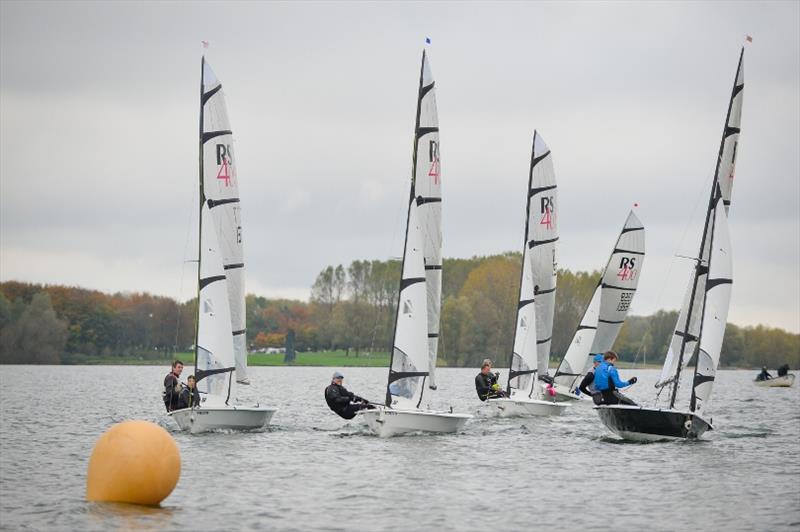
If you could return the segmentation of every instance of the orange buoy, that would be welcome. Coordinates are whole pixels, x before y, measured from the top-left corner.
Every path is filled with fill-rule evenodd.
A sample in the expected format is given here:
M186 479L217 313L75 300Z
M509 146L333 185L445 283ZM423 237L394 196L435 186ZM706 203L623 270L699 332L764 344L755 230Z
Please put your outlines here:
M176 485L180 476L181 465L179 449L171 435L161 427L153 423L140 420L122 422L113 426L100 437L95 445L89 463L87 477L86 497L88 501L121 502L148 505L157 505L169 495Z

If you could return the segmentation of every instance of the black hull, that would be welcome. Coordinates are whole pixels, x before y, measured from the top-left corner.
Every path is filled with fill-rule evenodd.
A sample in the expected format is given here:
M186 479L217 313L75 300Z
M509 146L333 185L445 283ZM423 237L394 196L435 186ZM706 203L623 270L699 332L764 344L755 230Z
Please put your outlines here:
M698 439L708 430L713 430L712 426L700 416L694 413L617 405L595 407L602 421L608 429L625 439L636 441L650 441L688 439Z

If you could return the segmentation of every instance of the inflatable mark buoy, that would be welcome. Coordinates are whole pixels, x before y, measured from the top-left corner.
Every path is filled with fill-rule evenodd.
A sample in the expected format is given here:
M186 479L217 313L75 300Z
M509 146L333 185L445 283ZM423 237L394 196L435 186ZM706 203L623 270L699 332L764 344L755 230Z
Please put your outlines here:
M148 505L157 505L172 492L179 479L181 467L180 454L177 446L171 435L161 427L151 422L138 420L123 422L113 426L100 437L94 447L89 463L87 477L86 497L88 501L102 502L121 502Z

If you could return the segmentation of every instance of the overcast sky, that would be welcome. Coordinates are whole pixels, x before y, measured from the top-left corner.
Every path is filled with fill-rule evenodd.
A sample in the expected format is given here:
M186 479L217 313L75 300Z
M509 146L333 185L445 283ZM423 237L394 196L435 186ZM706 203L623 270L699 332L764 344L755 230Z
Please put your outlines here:
M633 202L647 230L647 255L633 314L680 306L690 264L675 255L695 255L739 52L746 34L754 36L745 53L744 111L731 215L735 279L729 321L739 324L765 323L800 332L800 3L347 3L343 2L245 3L1 2L0 13L0 279L77 285L107 291L146 291L183 299L193 296L195 274L187 264L196 250L197 138L200 40L212 42L206 56L225 87L236 146L243 211L248 293L306 299L316 275L325 265L401 255L420 57L426 35L437 89L442 147L444 256L467 257L521 249L531 136L537 128L552 150L559 189L560 265L574 270L601 269Z

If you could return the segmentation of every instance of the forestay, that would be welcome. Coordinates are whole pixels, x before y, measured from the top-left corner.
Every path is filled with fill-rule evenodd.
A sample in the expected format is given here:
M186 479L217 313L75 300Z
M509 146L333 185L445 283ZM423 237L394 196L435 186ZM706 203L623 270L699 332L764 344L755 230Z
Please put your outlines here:
M732 285L732 261L731 246L727 215L722 207L723 200L720 191L714 213L709 271L705 291L705 302L702 323L702 332L693 382L692 398L690 407L692 411L702 410L707 404L710 397L720 356L730 302Z
M424 380L428 375L428 346L427 337L428 323L426 286L421 224L419 214L421 198L414 198L412 184L412 194L409 204L404 253L390 367L388 380L386 404L399 409L410 409L417 408L421 400Z
M688 364L697 346L706 288L710 241L708 232L711 226L709 217L713 205L709 205L699 258L701 268L694 268L683 302L658 383L655 387L661 387L673 383L679 373L679 366L684 367ZM743 48L740 55L720 146L712 189L719 185L726 213L730 207L736 160L739 141L744 84L743 71Z
M236 381L248 384L246 342L244 269L241 214L238 185L237 162L234 152L233 139L221 84L204 57L202 65L201 127L203 192L210 215L217 232L220 252L226 280L230 314L232 340L236 363Z
M536 332L537 340L537 369L539 376L547 374L549 357L552 340L553 319L555 306L556 274L557 261L556 256L556 243L558 239L556 191L556 184L551 153L541 136L534 132L529 184L529 204L527 226L527 246L531 261L532 275L534 286Z
M436 389L435 374L440 326L441 287L442 281L441 179L438 120L434 84L427 53L423 51L418 94L415 140L413 156L413 177L417 196L421 198L418 211L422 230L422 238L425 267L427 302L427 336L428 340L429 374L427 381L430 388Z
M611 349L624 322L636 291L641 273L645 254L645 228L632 210L625 222L603 271L601 277L567 351L555 374L555 379L558 384L569 387L573 392L580 382L580 377L587 372L591 365L591 354L602 353Z

